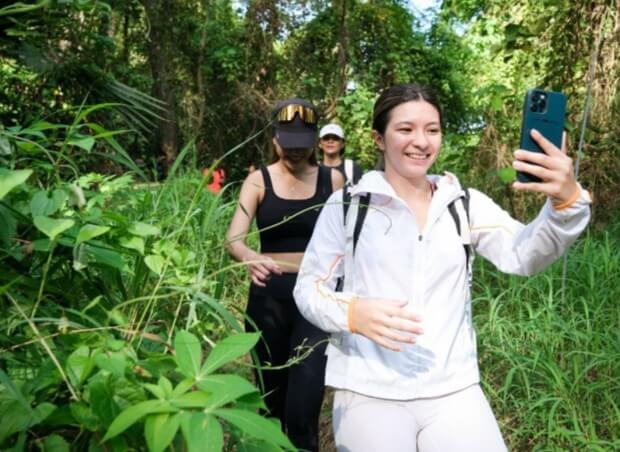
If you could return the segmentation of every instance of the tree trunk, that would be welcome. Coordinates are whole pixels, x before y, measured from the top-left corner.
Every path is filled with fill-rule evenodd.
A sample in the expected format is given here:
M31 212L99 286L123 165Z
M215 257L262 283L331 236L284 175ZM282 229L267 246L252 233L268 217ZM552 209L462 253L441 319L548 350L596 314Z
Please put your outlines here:
M176 116L176 97L173 82L173 73L170 54L171 42L171 35L166 31L171 29L174 16L171 12L172 1L170 4L164 0L144 0L143 4L150 26L148 45L148 53L153 79L153 96L165 102L165 111L160 115L164 118L158 122L154 152L160 162L164 164L166 169L172 165L178 154L178 130Z

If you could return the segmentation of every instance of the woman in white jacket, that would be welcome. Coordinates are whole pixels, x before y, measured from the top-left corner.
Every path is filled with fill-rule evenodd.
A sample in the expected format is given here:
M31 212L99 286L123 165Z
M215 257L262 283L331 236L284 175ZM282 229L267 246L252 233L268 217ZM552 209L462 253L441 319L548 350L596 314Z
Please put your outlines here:
M384 171L371 171L351 191L352 200L370 193L370 202L357 244L353 248L350 222L345 225L341 190L333 194L320 215L301 265L294 293L299 310L310 322L333 335L327 350L326 384L336 389L333 411L335 439L339 451L497 451L506 449L496 421L479 384L475 335L472 324L468 263L463 245L463 233L458 233L448 207L464 193L455 175L434 176L426 174L438 155L442 140L440 107L432 91L415 83L390 87L376 101L373 116L373 136L384 161ZM589 196L575 180L571 159L535 131L532 136L544 150L545 154L516 150L514 168L540 177L539 183L514 183L514 189L545 193L548 199L537 218L526 226L511 217L487 196L473 189L469 191L469 227L463 226L475 253L485 257L504 272L527 275L544 269L565 252L590 221ZM337 279L345 276L344 291L335 291Z

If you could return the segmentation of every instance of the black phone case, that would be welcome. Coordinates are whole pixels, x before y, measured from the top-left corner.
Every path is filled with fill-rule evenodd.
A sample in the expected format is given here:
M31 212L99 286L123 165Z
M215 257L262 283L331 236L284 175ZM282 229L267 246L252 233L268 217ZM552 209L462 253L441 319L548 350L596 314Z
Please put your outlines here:
M566 107L566 97L563 93L543 90L541 89L531 89L526 92L523 110L520 144L520 149L536 152L544 152L530 136L530 131L534 129L538 130L542 135L559 148L561 148L564 127ZM517 172L517 180L524 182L537 182L541 179L527 173L521 172ZM540 104L540 95L545 97L544 107Z

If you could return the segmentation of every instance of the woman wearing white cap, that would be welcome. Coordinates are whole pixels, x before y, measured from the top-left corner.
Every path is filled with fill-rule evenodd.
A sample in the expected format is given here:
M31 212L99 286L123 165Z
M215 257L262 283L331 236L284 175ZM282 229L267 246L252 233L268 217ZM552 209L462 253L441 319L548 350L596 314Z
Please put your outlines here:
M344 179L339 172L318 165L315 153L318 115L314 106L304 99L292 98L278 103L273 112L274 138L274 160L270 165L262 167L248 175L241 188L238 205L227 234L227 249L235 260L246 263L252 280L247 309L246 331L261 331L261 338L256 348L265 391L265 402L271 415L280 419L282 427L297 448L309 451L318 451L318 420L324 392L324 382L326 334L311 324L299 313L292 294L299 266L319 213L329 196L344 185ZM260 233L260 252L256 252L245 244L247 235L254 218ZM296 356L302 347L310 347L314 350L300 362L291 366L286 366L289 359Z
M324 166L334 168L340 171L343 175L347 184L356 184L362 175L362 171L358 164L352 160L343 158L345 150L345 135L343 130L338 124L330 123L321 128L319 135L319 149L323 159L322 163Z

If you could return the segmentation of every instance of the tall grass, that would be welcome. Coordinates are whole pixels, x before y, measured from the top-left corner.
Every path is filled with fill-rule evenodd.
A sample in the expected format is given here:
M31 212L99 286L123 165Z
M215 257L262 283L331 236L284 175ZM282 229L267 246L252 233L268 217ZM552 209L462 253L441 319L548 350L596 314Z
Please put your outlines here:
M562 282L562 263L558 262L544 273L527 278L499 274L486 263L478 263L474 293L474 318L478 333L479 357L484 387L511 450L620 450L620 242L606 234L599 237L586 236L570 251L565 288Z

